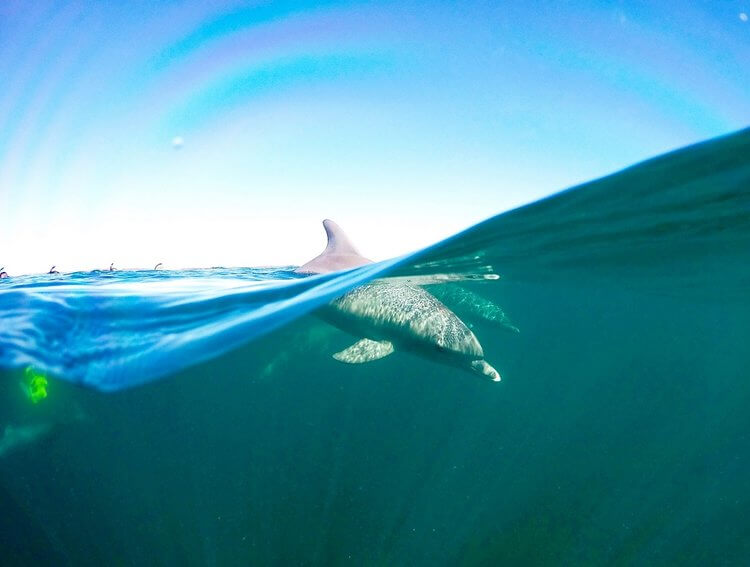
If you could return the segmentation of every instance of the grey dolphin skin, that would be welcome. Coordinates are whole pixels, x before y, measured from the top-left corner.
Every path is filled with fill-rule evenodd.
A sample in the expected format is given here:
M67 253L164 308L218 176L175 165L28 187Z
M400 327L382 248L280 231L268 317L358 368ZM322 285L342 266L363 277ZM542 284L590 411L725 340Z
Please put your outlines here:
M351 269L372 263L369 259L362 257L339 226L331 220L327 219L322 222L327 235L327 246L321 254L298 268L294 271L303 274L318 274Z
M500 374L485 361L482 347L473 332L449 309L430 293L417 286L380 280L363 285L332 302L321 311L321 316L336 327L362 338L350 347L333 355L336 360L347 363L364 363L384 358L399 349L499 381ZM324 220L323 224L329 239L324 252L295 270L301 274L320 274L359 267L373 262L361 256L339 226L331 220Z

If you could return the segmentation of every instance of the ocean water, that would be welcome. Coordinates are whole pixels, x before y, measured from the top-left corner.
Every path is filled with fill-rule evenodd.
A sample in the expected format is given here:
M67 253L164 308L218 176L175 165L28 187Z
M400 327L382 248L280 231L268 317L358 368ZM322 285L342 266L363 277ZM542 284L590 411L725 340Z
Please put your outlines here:
M737 565L750 563L750 302L750 129L663 156L499 216L415 254L341 274L301 278L288 268L70 274L10 278L0 283L0 565L602 565ZM499 384L430 360L399 352L369 364L345 365L330 357L358 339L325 323L315 312L329 301L372 279L421 284L469 324L503 378ZM47 376L46 396L33 404L29 389L32 376Z

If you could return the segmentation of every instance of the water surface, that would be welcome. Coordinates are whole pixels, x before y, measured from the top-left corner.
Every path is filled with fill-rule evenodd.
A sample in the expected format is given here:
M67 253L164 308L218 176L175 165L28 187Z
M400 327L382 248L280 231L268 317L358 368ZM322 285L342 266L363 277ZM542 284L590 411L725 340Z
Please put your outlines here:
M655 159L492 219L419 253L344 274L299 279L290 268L75 274L13 278L0 282L0 432L37 431L36 441L9 447L0 457L0 549L8 564L92 565L177 564L365 565L630 564L742 564L750 560L750 526L745 518L750 501L748 334L750 327L750 130ZM499 384L401 352L365 365L343 365L330 357L357 340L318 319L315 309L372 278L406 278L426 286L470 325L504 380ZM32 405L21 387L28 367L50 377L47 399Z

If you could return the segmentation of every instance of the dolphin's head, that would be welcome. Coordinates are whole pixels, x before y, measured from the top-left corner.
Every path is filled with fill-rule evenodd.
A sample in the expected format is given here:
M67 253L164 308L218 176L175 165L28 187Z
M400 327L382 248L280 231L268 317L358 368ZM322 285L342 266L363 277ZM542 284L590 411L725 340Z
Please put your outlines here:
M501 381L500 373L483 359L484 355L482 347L475 335L469 328L462 324L458 327L453 327L451 335L451 340L446 345L444 341L439 341L438 350L447 355L453 365L467 370L467 359L468 361L468 369L471 373L489 377L494 381Z
M474 333L451 311L446 307L441 305L440 317L431 317L426 321L425 326L428 331L428 335L435 343L439 351L461 361L477 359L484 357L483 349Z
M473 360L470 365L473 372L490 378L494 381L499 382L501 378L500 374L490 365L484 360Z
M450 364L465 370L469 370L473 374L477 374L488 377L495 381L501 381L499 373L489 364L485 361L483 349L475 334L452 312L448 308L444 308L444 318L430 318L430 323L439 323L433 335L443 362Z

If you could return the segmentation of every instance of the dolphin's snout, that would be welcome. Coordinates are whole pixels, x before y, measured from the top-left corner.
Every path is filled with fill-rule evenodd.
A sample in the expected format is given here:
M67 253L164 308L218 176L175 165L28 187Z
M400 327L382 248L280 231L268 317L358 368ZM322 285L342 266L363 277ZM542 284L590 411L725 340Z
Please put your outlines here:
M501 382L501 377L497 370L493 368L490 364L483 360L474 360L471 364L472 369L476 372L482 375L490 377L494 381Z

